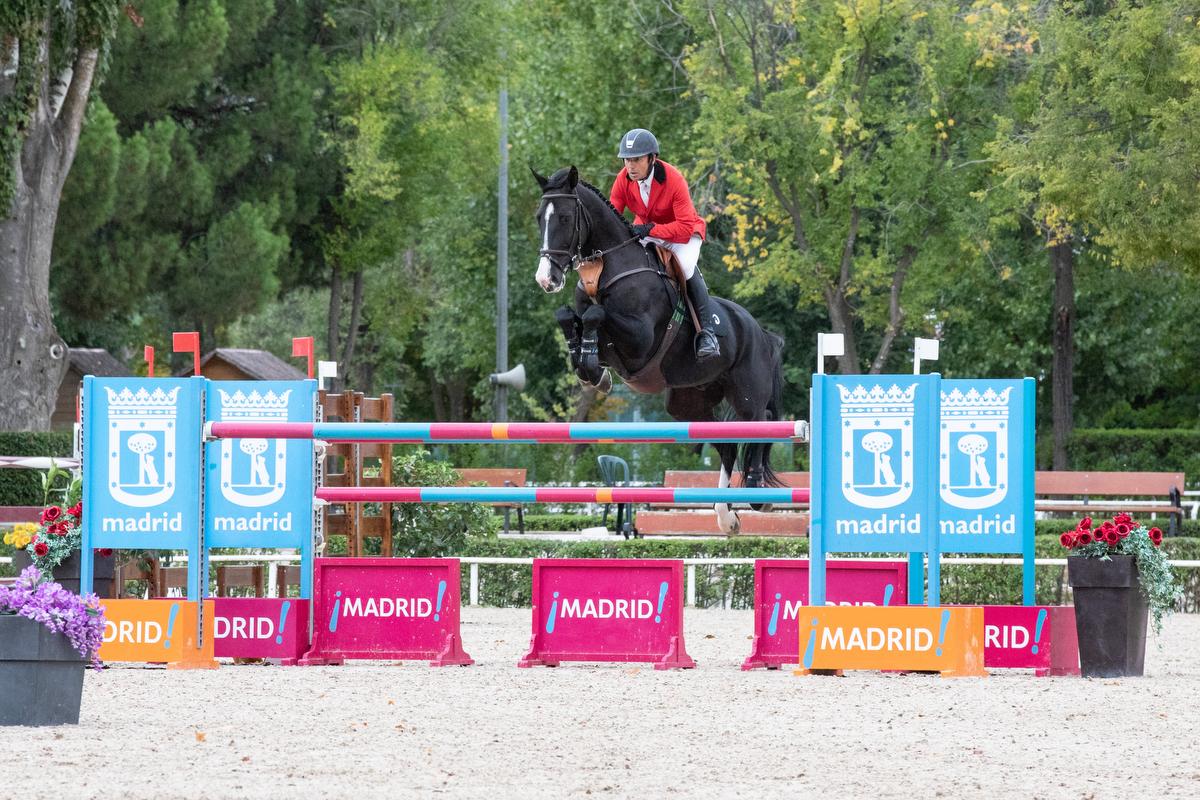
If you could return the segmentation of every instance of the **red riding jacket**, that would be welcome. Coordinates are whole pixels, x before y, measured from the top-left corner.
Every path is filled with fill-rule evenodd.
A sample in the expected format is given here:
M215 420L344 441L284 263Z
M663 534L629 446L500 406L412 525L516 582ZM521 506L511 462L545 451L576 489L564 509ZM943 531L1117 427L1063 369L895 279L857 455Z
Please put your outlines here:
M627 170L623 167L615 179L610 192L610 201L620 214L627 208L635 213L635 224L649 222L655 225L649 235L666 241L685 243L697 232L703 240L706 234L706 223L697 213L690 197L687 183L678 169L661 160L656 160L653 172L649 209L643 202L637 182L628 177Z

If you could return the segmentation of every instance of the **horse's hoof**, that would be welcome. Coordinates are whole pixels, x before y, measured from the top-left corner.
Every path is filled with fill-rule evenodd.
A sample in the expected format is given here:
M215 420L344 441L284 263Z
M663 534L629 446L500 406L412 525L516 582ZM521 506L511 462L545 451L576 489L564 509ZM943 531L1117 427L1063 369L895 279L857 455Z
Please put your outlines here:
M611 375L606 369L597 383L593 383L598 392L603 394L607 394L611 392L613 384Z
M756 512L769 512L773 510L773 504L768 503L766 504L750 504L750 509Z

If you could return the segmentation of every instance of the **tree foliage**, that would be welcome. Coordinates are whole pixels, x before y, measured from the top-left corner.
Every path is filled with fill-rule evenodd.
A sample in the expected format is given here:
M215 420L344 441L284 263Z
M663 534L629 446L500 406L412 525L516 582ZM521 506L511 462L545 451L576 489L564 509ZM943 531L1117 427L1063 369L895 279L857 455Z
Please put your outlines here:
M923 331L921 313L930 308L928 289L945 274L945 266L961 256L959 212L963 197L987 175L977 156L989 137L991 112L1004 86L1003 59L1028 47L1032 34L1018 23L1004 19L1005 47L980 34L953 4L859 0L781 4L751 0L725 4L703 0L692 5L689 16L706 36L687 61L704 102L698 125L706 134L703 151L722 168L728 189L726 210L736 224L725 263L745 274L738 287L747 298L782 290L806 308L822 302L834 330L847 339L841 371L885 370L898 335Z
M74 343L101 344L119 351L143 341L163 340L171 330L200 329L205 347L212 346L231 323L277 297L280 287L301 283L320 269L311 242L320 206L334 189L318 127L324 81L314 40L322 28L307 15L317 5L257 0L207 0L198 3L146 0L136 10L145 24L121 26L113 50L109 79L93 106L80 146L85 155L65 187L62 216L71 221L56 241L53 283L59 323Z
M515 419L662 413L660 401L583 393L569 375L552 310L569 297L545 295L535 284L537 191L526 167L546 173L571 163L604 191L619 169L614 142L629 127L651 127L662 143L662 157L681 168L710 230L700 264L716 293L735 297L786 340L786 409L803 416L816 331L833 329L848 336L839 371L904 371L914 334L944 339L939 369L946 375L1036 376L1048 388L1057 369L1051 248L1065 245L1073 274L1073 417L1082 425L1195 425L1200 388L1190 304L1200 279L1198 102L1200 11L1184 0L1036 3L984 0L722 0L556 0L528 5L501 0L145 0L135 6L144 23L117 25L106 82L92 103L61 206L52 277L55 322L73 345L102 345L121 353L195 326L210 344L265 347L288 357L291 336L316 335L354 389L395 392L401 418L488 419L494 358L498 91L509 95L510 362L525 362L531 384L509 407ZM569 464L546 456L545 472L568 477ZM1053 405L1043 390L1038 411L1047 420Z

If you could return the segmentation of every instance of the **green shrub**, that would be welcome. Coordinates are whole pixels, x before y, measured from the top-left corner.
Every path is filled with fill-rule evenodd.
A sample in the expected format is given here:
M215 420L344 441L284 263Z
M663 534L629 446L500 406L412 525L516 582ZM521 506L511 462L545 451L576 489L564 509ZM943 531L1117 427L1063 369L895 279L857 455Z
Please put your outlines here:
M532 513L525 513L524 518L526 531L577 531L601 526L603 521L602 515ZM609 524L615 524L615 507L609 514ZM515 518L510 522L515 528Z
M495 537L498 525L490 506L478 503L395 503L393 507L393 550L395 555L415 557L436 557L459 551L469 538L487 541ZM457 482L459 475L449 463L432 460L426 451L414 450L393 458L393 484L400 486L450 486Z
M1073 469L1093 471L1127 471L1184 472L1190 487L1200 486L1200 430L1183 429L1079 429L1074 431L1068 445L1068 456Z
M47 432L0 432L0 455L15 456L36 456L71 457L73 450L72 433L68 431L51 431ZM0 471L0 506L39 505L42 501L41 472L36 470L6 469Z

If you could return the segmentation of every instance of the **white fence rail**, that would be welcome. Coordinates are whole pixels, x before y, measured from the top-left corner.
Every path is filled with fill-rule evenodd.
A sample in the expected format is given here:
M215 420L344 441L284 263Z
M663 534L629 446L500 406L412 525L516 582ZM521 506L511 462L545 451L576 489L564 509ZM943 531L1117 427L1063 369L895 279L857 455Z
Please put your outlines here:
M1200 490L1187 490L1182 493L1181 506L1189 510L1189 518L1195 520L1200 514Z
M468 602L470 606L479 606L479 565L517 565L532 566L534 559L527 557L487 557L465 556L459 558L460 562L469 566L469 585ZM696 567L701 566L753 565L758 558L684 558L683 562L686 568L686 606L695 607L697 593ZM247 555L213 555L209 560L216 563L294 563L299 561L299 556L294 554L251 554ZM948 557L941 560L941 565L1007 565L1020 566L1023 562L1021 558L1007 557ZM1041 558L1035 560L1035 566L1066 566L1067 558ZM1200 560L1175 560L1170 562L1173 567L1181 569L1200 569ZM268 570L268 596L274 596L276 588L276 578L274 570ZM889 561L894 559L864 557L863 561ZM172 561L187 562L186 555L173 556ZM0 564L11 564L12 558L0 557Z

